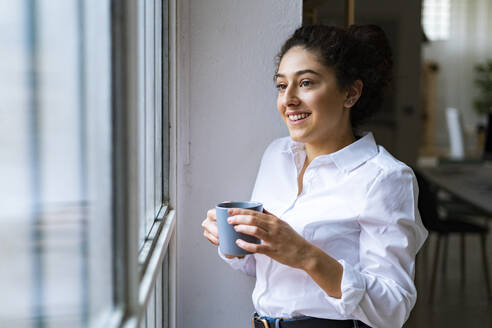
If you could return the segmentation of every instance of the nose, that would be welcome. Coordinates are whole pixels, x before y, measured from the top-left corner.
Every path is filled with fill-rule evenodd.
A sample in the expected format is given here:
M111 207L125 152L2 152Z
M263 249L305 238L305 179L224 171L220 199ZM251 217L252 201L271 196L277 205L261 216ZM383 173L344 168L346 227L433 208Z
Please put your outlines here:
M284 93L283 94L282 102L285 107L291 107L296 106L300 104L300 100L298 97L297 90L296 86L291 84L286 88Z

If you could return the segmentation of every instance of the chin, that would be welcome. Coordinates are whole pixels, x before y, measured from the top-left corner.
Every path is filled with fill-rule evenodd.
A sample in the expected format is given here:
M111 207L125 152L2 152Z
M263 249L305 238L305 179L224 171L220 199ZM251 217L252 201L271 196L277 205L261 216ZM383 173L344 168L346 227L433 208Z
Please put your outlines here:
M297 142L301 142L303 143L305 142L305 138L303 136L291 133L289 133L292 140Z

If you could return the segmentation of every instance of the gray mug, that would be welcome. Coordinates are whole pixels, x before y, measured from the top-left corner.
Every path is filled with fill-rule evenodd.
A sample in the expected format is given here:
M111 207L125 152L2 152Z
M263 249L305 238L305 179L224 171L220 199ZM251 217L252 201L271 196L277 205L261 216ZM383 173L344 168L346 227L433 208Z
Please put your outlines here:
M219 239L219 246L222 253L226 255L237 256L252 254L236 245L236 239L241 239L247 242L259 244L261 242L258 238L238 232L234 230L234 225L228 223L227 218L231 216L226 212L231 208L237 208L248 209L260 212L263 212L263 206L260 202L244 201L237 202L225 202L221 203L216 206L216 215L218 227Z

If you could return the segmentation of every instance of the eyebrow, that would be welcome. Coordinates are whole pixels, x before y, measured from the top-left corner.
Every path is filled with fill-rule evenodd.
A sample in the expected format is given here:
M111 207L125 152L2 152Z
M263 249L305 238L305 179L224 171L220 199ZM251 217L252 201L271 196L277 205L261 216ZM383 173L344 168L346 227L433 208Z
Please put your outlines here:
M310 69L304 69L306 70L301 70L294 73L294 75L298 76L303 74L310 73L316 75L321 76L321 74L317 72ZM284 74L276 73L275 75L274 73L273 79L275 80L280 77L281 78L285 77L285 75Z

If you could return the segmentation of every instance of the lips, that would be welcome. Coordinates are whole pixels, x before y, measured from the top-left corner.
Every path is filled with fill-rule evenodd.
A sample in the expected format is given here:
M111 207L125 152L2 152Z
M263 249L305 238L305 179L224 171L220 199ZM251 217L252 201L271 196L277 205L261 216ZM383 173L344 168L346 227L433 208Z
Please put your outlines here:
M299 124L303 122L308 119L311 114L312 113L302 112L293 112L286 115L288 119L289 123L295 125L295 124Z

